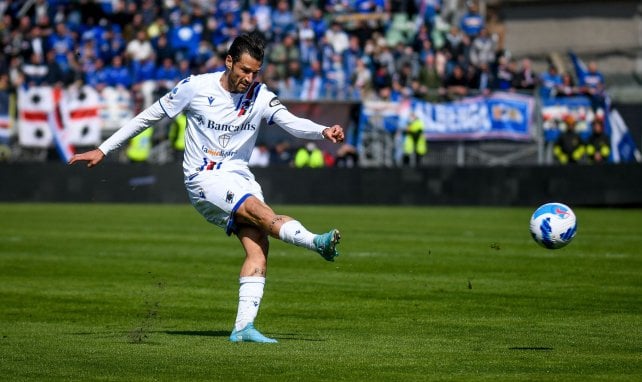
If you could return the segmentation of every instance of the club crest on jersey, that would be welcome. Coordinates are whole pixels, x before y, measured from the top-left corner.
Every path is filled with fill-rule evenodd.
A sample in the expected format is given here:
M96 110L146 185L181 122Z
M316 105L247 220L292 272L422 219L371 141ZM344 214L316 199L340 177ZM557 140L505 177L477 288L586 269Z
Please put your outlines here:
M231 136L227 134L222 134L218 139L219 144L224 148L227 146L231 138Z
M226 194L226 198L225 202L230 204L233 203L234 199L234 193L228 190Z
M170 93L169 92L168 97L171 101L172 100L174 99L174 95L178 92L178 87L174 87Z
M204 126L204 119L202 115L196 115L195 118L197 120L198 124L202 126L203 124Z

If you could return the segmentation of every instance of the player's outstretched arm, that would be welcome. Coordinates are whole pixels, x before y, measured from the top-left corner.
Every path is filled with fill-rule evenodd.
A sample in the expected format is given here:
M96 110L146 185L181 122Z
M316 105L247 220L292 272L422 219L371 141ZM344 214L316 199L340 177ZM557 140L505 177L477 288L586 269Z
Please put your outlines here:
M86 161L89 168L93 167L97 165L104 159L105 155L99 148L83 153L73 155L69 162L69 166L79 161Z
M342 143L344 140L344 133L343 128L339 125L334 125L331 127L327 128L323 130L322 134L325 139L329 140L334 143Z

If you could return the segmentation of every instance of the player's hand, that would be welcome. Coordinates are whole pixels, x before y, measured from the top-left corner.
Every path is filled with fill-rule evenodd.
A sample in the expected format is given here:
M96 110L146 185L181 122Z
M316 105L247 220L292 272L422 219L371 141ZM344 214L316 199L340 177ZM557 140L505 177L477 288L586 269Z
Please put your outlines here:
M84 153L76 154L72 156L68 163L69 165L73 164L78 161L87 161L87 167L91 168L97 165L103 160L105 156L103 152L99 149L95 149Z
M334 126L327 128L323 130L322 134L325 139L329 140L334 143L342 143L344 140L344 133L343 128L339 125L334 125Z

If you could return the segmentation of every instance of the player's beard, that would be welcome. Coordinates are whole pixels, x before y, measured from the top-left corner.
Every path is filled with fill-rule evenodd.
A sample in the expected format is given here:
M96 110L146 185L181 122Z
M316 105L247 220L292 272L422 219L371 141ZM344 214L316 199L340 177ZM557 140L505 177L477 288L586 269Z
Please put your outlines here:
M244 84L243 79L237 76L231 71L228 74L228 89L229 87L231 93L242 93L246 92L250 84Z

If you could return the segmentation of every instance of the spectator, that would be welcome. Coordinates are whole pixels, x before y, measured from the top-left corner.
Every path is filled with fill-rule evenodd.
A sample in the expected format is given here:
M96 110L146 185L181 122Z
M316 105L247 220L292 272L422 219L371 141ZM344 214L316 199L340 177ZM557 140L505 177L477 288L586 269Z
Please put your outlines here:
M30 60L21 65L21 70L24 75L24 80L26 85L30 87L33 86L42 86L48 73L48 69L43 57L34 52L31 55Z
M593 130L586 146L586 152L589 163L599 164L602 163L606 163L609 159L611 151L610 146L610 137L604 132L603 119L601 118L596 118L593 122Z
M497 66L496 82L495 89L499 90L506 91L514 90L514 87L516 75L516 62L511 58L505 55L504 55L499 58L498 68Z
M328 30L328 26L324 16L323 11L319 8L315 8L313 12L312 16L310 20L311 26L315 33L315 38L318 43L321 37L325 35L326 31Z
M312 18L314 11L317 7L316 0L298 0L294 2L293 11L293 15L296 21L300 21L302 20Z
M564 72L561 76L561 83L556 86L556 96L572 96L578 94L578 89L575 84L575 82L572 76L569 72Z
M352 74L350 81L352 92L352 98L359 100L366 100L370 99L373 95L372 73L368 67L367 69L365 62L363 58L359 58L356 62L356 67Z
M253 167L268 167L270 162L270 151L265 143L258 143L253 149L250 158L248 162L248 166Z
M148 35L153 44L160 36L166 36L169 31L169 27L163 17L160 16L155 18L153 22L149 23L146 31Z
M324 98L324 94L325 82L319 61L314 61L308 70L304 71L304 75L299 99L304 100L318 100Z
M43 84L53 86L57 86L68 85L72 83L74 79L74 75L72 70L65 72L61 67L56 59L56 54L52 49L46 53L46 59L45 63L46 67L46 72L45 76L43 80Z
M343 65L342 58L338 53L333 56L333 64L330 69L331 70L324 71L325 78L324 85L324 89L322 93L323 97L338 100L346 99L347 82L346 75Z
M563 127L565 127L563 132L555 143L554 145L553 152L555 156L560 164L577 163L581 162L585 154L585 148L579 135L575 130L575 121L573 117L569 115L564 120Z
M448 54L449 58L456 61L459 55L464 55L463 35L460 29L456 25L452 25L449 30L445 37L444 51Z
M195 53L197 49L200 36L194 28L191 22L191 18L189 14L182 14L180 18L180 24L171 28L169 32L169 42L171 47L177 51L176 56L178 58L191 58Z
M46 42L43 36L41 28L36 24L31 30L29 35L28 44L28 52L35 53L43 57L45 56Z
M460 27L464 34L470 37L471 39L477 36L484 27L485 25L484 20L480 13L479 14L478 6L475 1L468 1L467 8L467 12L461 17L460 22Z
M291 61L286 72L286 75L280 83L278 88L279 90L279 95L285 99L291 99L295 100L300 99L301 95L303 79L303 75L304 71L312 70L309 68L302 69L298 61Z
M239 33L239 24L235 17L234 13L226 13L223 19L223 22L219 25L218 30L220 37L224 43L227 48L228 42L232 41ZM221 51L224 47L220 47Z
M156 72L157 68L152 55L141 61L132 62L132 67L134 87L135 91L139 92L142 97L142 102L141 109L144 109L148 107L154 102L156 86Z
M269 3L269 0L258 0L255 4L250 7L250 13L256 21L258 31L259 31L267 38L265 39L271 40L272 34L272 18L271 18L273 10Z
M343 51L342 58L342 62L346 77L351 78L353 73L357 66L357 61L363 56L363 52L361 48L359 43L359 39L355 36L349 36L349 45L347 49Z
M478 67L479 67L483 64L491 65L495 62L496 52L496 42L490 35L486 28L482 28L478 35L473 40L470 48L469 57L470 63Z
M284 36L283 40L281 44L275 44L272 48L269 54L269 62L275 65L280 77L285 78L287 75L287 71L291 61L299 61L302 56L298 47L295 43L295 38L289 34Z
M307 167L312 168L320 168L324 167L325 162L323 152L315 143L309 142L304 146L300 147L297 151L294 158L294 164L296 168L303 168Z
M72 35L64 23L58 23L54 34L49 37L48 45L48 49L55 51L55 58L56 60L64 71L69 70L70 64L68 61L67 52L75 52L75 43Z
M593 109L597 110L599 108L604 107L604 98L605 82L603 74L598 69L597 63L594 61L590 61L587 66L587 71L580 80L580 91L588 95L591 99Z
M547 72L543 73L540 78L540 87L539 92L541 97L545 99L555 97L557 93L558 88L562 83L562 78L558 73L557 69L555 65L551 63L548 67Z
M165 34L159 36L154 47L155 55L155 62L156 66L160 66L168 59L174 61L176 58L174 50L169 44L169 40Z
M452 72L446 79L444 85L446 93L447 100L455 100L468 95L469 90L469 86L468 81L465 75L464 69L459 65L455 65Z
M402 67L400 71L395 72L392 77L392 85L395 92L407 97L411 97L414 95L413 84L415 81L415 77L413 73L412 67L410 62L405 62Z
M328 42L332 47L335 53L342 54L349 46L349 39L348 35L343 28L341 24L335 21L332 24L330 29L325 32L325 36Z
M357 167L359 158L358 151L355 147L347 143L345 143L337 150L336 154L335 163L336 167L349 168Z
M180 79L179 73L172 59L168 57L164 59L162 65L157 69L156 76L158 91L159 93L163 94L172 89L175 85Z
M274 41L280 41L288 34L296 31L296 21L292 12L291 13L289 2L286 0L278 0L276 8L272 13L272 32Z
M276 144L270 154L270 164L274 166L280 166L280 167L292 165L293 158L291 150L291 144L287 139Z
M107 86L117 87L128 88L132 85L132 76L130 71L123 63L123 58L119 55L115 55L112 60L111 66L106 68L106 76Z
M147 36L146 30L142 29L136 33L136 37L127 43L126 48L126 56L130 59L136 62L144 61L151 57L154 53L153 47Z
M603 74L599 70L596 61L590 61L587 66L587 71L580 80L580 84L582 87L582 91L592 96L601 95L605 88L605 83Z
M478 71L478 84L477 88L481 93L486 95L492 90L496 80L495 76L492 71L488 64L482 64Z
M427 55L424 60L424 65L421 66L416 83L413 87L415 96L430 102L438 102L441 98L440 93L441 93L440 89L442 88L443 80L437 71L435 59L435 55Z
M314 36L308 35L300 39L299 49L300 53L300 58L301 66L305 69L309 68L311 62L319 60L320 53L314 40Z
M99 91L107 85L107 70L104 64L104 62L101 58L97 58L94 63L94 67L93 71L88 71L84 73L85 75L84 79L86 84L90 86L94 87Z
M532 67L531 60L527 58L523 58L521 62L521 66L515 77L515 88L519 90L527 90L531 91L536 88L537 82L537 74L533 71Z

